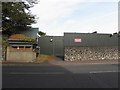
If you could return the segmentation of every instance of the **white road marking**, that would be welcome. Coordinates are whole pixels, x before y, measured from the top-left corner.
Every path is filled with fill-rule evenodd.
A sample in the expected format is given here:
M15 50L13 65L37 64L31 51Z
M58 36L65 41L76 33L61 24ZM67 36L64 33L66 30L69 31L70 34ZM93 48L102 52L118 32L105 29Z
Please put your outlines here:
M33 74L64 74L64 72L12 72L8 74L30 74L28 75Z
M88 73L104 73L115 72L120 72L118 70L116 71L92 71Z

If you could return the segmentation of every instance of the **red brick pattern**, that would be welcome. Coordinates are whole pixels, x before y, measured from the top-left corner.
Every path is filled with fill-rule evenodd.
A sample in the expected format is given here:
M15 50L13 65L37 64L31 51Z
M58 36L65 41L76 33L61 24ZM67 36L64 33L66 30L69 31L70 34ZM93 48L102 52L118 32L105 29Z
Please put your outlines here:
M15 35L11 35L8 40L19 40L24 38L28 38L28 37L22 34L13 34Z

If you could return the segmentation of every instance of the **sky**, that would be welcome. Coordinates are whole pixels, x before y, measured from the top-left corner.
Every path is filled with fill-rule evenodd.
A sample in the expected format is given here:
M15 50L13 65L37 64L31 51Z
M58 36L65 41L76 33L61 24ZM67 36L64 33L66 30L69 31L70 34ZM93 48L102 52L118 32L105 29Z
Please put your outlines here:
M99 33L113 33L118 32L118 0L80 0L38 0L41 1L32 8L31 9L31 13L35 15L37 15L38 19L37 18L37 23L32 25L32 27L38 27L39 29L39 31L43 31L44 32L48 35L57 36L63 36L64 32L89 33L96 31Z

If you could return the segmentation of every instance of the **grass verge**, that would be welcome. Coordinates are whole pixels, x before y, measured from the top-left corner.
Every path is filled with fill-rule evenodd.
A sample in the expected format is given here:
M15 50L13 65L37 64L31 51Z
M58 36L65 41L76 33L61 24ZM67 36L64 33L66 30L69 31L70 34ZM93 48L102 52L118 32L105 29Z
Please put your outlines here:
M55 56L49 55L39 54L37 57L35 62L38 63L42 63L46 61L50 61L55 59Z

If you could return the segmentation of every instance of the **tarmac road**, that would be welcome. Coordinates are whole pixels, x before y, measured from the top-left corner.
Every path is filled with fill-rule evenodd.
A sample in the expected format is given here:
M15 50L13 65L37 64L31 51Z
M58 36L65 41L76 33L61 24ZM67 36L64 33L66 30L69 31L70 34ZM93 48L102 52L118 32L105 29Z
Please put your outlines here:
M3 64L2 69L2 87L5 88L118 88L118 65L116 64L92 64L72 65L55 65L48 62L41 64L21 63L23 64L13 63L7 64Z

